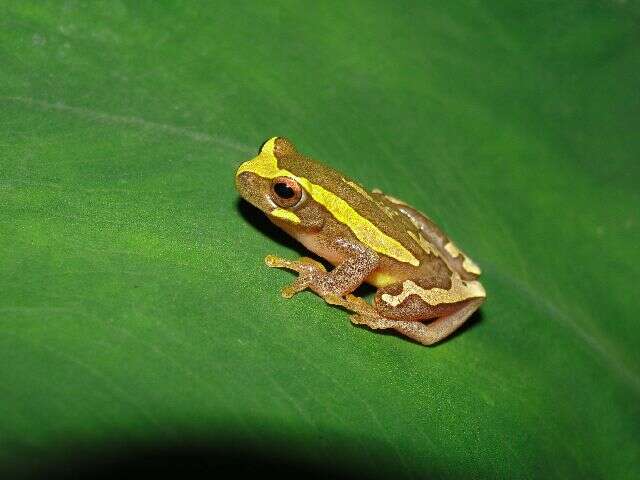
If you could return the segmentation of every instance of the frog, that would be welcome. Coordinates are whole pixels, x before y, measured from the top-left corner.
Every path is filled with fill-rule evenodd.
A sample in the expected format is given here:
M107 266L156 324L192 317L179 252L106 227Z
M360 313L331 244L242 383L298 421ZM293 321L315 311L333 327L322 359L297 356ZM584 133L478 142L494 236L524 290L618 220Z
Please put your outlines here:
M300 243L325 263L308 256L293 260L271 255L265 257L266 266L290 270L298 274L296 279L281 290L282 297L289 298L305 290L313 291L328 303L348 310L352 323L376 330L393 330L423 345L433 345L452 335L486 300L485 289L478 279L481 273L479 266L466 254L427 216L403 201L378 189L369 190L331 167L300 153L292 142L284 137L273 137L262 144L257 155L241 164L235 172L235 185L241 197L266 215L273 224ZM376 288L371 302L353 292L365 283Z

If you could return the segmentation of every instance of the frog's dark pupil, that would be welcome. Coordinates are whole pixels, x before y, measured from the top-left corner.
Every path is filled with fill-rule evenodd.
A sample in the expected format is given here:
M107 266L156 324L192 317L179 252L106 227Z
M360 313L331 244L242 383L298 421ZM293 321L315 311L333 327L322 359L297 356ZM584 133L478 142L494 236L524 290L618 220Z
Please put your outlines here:
M274 186L274 190L276 194L280 197L285 199L289 199L293 197L295 194L294 190L291 187L284 183L276 183Z

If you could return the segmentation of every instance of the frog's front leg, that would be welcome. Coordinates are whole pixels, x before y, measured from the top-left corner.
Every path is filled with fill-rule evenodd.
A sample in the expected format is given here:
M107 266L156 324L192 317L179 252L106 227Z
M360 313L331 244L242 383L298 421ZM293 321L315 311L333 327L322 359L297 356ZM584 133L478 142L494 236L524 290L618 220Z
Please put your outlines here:
M319 262L308 257L301 257L297 260L289 260L272 255L265 256L265 262L267 266L275 268L283 268L295 271L299 273L297 279L292 283L282 289L281 293L284 298L290 298L309 287L317 277L327 273L325 267Z
M316 261L307 257L302 257L296 261L287 260L271 255L265 257L265 262L269 267L284 268L298 272L299 276L294 282L282 290L283 297L290 298L295 294L308 288L315 292L330 304L345 306L351 306L351 302L342 297L351 292L361 285L366 277L378 266L379 257L375 251L360 245L337 241L333 247L339 250L342 261L332 271L327 272L323 265Z

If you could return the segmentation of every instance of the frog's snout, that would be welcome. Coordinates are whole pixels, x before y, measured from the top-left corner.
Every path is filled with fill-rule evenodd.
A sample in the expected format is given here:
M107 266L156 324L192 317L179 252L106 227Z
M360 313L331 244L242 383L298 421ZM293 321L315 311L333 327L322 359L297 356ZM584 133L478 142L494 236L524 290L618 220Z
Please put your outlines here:
M244 171L236 174L235 179L236 188L240 194L242 196L246 199L257 186L255 176L249 172Z
M250 174L247 173L249 172L239 172L241 173L236 173L235 180L236 188L241 194L244 187L245 189L245 185L250 182Z
M264 212L270 211L272 207L269 203L268 198L269 186L269 182L259 176L247 171L243 171L236 175L235 180L236 188L241 196L247 201Z

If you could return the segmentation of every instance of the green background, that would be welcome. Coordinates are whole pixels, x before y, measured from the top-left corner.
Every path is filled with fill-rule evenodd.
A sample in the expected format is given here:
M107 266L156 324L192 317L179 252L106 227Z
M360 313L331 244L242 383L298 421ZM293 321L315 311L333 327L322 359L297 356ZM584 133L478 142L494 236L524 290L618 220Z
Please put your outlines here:
M636 1L512 2L470 0L450 2L222 2L1 2L0 11L0 461L8 468L33 468L88 452L199 446L205 457L221 447L294 459L311 468L334 464L336 470L414 478L474 476L626 478L640 469L640 329L636 314L640 231L640 8ZM303 152L327 162L370 188L378 187L429 213L481 266L489 300L462 332L434 349L351 325L345 312L328 306L309 292L284 301L278 291L294 276L264 267L267 252L293 258L304 250L275 232L261 215L239 201L233 185L234 169L272 135L287 135Z

